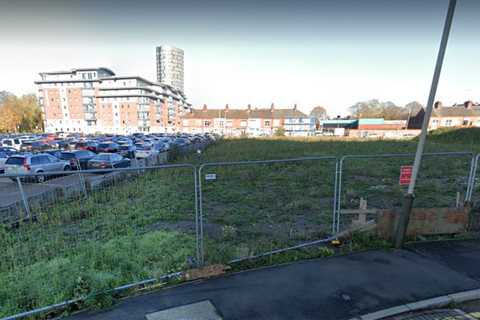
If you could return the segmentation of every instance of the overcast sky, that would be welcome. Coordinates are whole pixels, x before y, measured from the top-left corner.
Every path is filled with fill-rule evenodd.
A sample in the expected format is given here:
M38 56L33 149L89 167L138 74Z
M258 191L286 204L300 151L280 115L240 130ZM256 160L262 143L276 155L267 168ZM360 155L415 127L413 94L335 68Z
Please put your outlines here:
M185 50L185 92L194 106L222 107L227 103L232 107L255 106L269 106L273 101L277 107L288 107L296 103L304 112L317 105L325 105L331 115L342 113L355 102L375 98L392 101L400 105L416 100L426 102L447 7L448 0L285 0L269 1L255 0L229 1L179 0L173 1L29 0L0 0L0 89L19 94L35 92L34 80L38 78L38 72L100 66L112 68L118 75L139 75L155 81L155 46L162 44L174 45ZM479 100L480 68L478 61L480 49L480 0L459 0L437 97L446 103L462 102L467 99Z

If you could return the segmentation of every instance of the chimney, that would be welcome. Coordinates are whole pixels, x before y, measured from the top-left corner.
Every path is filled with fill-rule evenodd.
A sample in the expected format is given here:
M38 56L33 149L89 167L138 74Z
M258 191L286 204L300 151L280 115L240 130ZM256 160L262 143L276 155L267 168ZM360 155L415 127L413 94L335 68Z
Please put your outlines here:
M272 103L270 109L271 112L273 112L274 108L274 103Z
M203 111L207 111L207 106L208 105L204 104L202 109Z
M229 106L227 103L225 106L225 111L228 111L229 110Z
M434 103L434 109L437 109L442 108L442 103L439 101L438 101Z
M297 110L297 104L294 104L293 109L293 110Z
M469 100L467 101L466 102L465 100L464 105L466 109L471 109L473 106L473 101Z
M247 112L251 112L251 104L248 104L247 107Z

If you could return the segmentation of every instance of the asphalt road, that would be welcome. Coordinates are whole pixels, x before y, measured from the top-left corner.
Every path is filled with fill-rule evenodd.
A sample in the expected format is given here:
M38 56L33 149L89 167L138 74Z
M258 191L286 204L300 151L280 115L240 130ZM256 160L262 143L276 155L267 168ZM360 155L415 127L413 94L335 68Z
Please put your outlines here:
M282 319L304 319L341 320L391 307L452 293L480 288L480 240L462 242L442 243L414 246L407 250L386 251L382 250L363 252L342 256L307 261L237 273L208 280L194 282L135 297L125 299L110 310L93 312L84 312L71 317L72 320L111 320L115 319L132 320L144 320L147 315L174 307L183 306L203 301L209 301L214 307L216 312L223 319ZM193 313L185 319L207 320Z
M43 183L22 182L23 189L27 198L47 192L48 192L58 187L65 187L77 184L79 184L79 176L74 174L66 176L50 179ZM0 178L0 208L10 206L13 204L21 201L21 195L17 183L8 178ZM104 175L98 174L84 174L85 180L93 181L103 179Z

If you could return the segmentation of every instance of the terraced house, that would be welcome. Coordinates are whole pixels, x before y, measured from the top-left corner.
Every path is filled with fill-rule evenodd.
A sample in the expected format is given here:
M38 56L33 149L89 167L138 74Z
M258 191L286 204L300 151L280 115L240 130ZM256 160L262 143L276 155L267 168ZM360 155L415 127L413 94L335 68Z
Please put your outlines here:
M451 106L445 106L438 100L434 105L434 107L429 124L429 128L431 130L443 127L470 127L468 126L480 127L480 104L471 101L467 101L462 104L455 104ZM422 108L415 116L411 118L408 124L408 129L417 129L421 128L424 118L425 112Z
M38 99L44 115L45 131L50 133L57 132L68 132L129 134L135 132L172 132L179 131L181 127L181 118L191 107L182 91L175 89L168 85L153 82L137 76L116 76L114 72L107 68L85 68L65 71L44 72L40 73L41 80L35 82L38 86Z
M268 108L253 108L249 104L247 108L239 109L230 108L227 104L224 108L218 109L210 109L205 104L202 108L196 109L191 109L183 118L182 122L183 132L196 133L211 132L229 136L238 136L242 135L259 136L274 135L277 131L282 130L289 136L306 136L313 135L315 130L315 119L308 116L298 110L296 105L292 108L276 108L273 104Z

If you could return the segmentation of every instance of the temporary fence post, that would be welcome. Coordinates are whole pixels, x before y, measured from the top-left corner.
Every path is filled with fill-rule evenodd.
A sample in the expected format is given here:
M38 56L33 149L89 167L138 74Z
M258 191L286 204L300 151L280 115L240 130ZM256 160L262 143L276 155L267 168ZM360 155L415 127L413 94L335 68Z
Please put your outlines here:
M196 240L196 264L198 268L201 264L201 253L200 249L201 243L204 240L201 238L200 231L200 226L199 209L198 194L199 190L198 185L198 179L197 168L193 166L194 176L194 188L195 210L195 218Z
M198 219L199 223L199 235L200 243L199 241L200 261L200 265L204 265L205 258L204 247L203 221L203 208L202 187L202 173L203 165L201 165L198 170L197 180L198 182L198 198L199 210L198 208L199 215Z
M471 195L472 182L474 178L475 160L475 155L473 155L472 158L471 163L470 170L467 181L467 188L464 200L465 204L466 203L469 201L470 193Z
M473 158L472 162L472 166L468 183L468 191L465 200L466 203L471 203L472 199L472 197L476 183L476 174L478 165L479 157L480 159L480 154L478 154Z
M81 172L82 170L80 162L81 161L77 159L77 164L79 180L84 194L86 198L88 194L87 193L86 183L83 174Z
M337 200L338 176L339 172L338 167L339 169L339 163L338 158L335 163L335 168L334 187L334 191L333 208L333 212L332 231L332 235L335 234L336 226L337 213L336 210L337 204Z
M28 201L25 195L21 181L19 177L16 177L16 179L21 196L24 207L25 210L27 215L26 218L30 218L31 214L29 206Z
M338 182L337 201L336 216L337 214L336 232L338 233L340 230L340 225L341 205L341 197L342 187L343 171L343 167L344 161L346 158L346 156L343 156L340 160L339 165Z
M396 248L402 248L408 226L409 217L413 203L415 185L419 170L423 154L424 147L426 140L430 118L432 111L443 62L454 13L456 4L456 0L450 0L447 13L438 54L431 86L423 121L421 134L420 135L416 153L410 182L407 194L404 200L404 209L399 216L394 238L395 239L394 243Z

